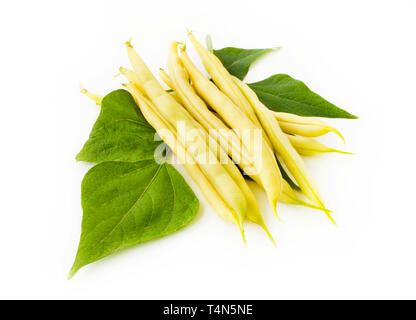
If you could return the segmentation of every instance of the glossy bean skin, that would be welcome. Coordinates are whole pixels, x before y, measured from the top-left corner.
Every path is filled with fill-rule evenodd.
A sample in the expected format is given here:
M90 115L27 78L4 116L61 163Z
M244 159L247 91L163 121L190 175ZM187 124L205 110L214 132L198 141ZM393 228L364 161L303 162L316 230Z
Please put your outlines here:
M240 88L252 105L271 141L276 153L283 159L284 163L291 173L306 196L320 207L325 208L317 189L302 159L290 142L288 138L281 129L277 121L273 116L272 112L260 102L254 91L247 85L237 78L232 78ZM330 219L332 220L331 216L327 214Z
M185 168L192 179L197 185L218 216L226 221L237 224L244 239L244 232L242 226L239 222L239 218L235 211L230 208L202 171L197 163L188 160L192 157L178 138L173 127L163 117L154 105L148 100L144 96L133 83L128 83L127 88L135 100L145 118L158 133L162 139L176 155Z
M244 112L240 109L224 94L195 67L183 48L181 54L181 62L187 71L198 94L202 98L219 114L230 128L237 129L236 133L243 145L245 145L247 150L250 150L250 142L244 139L240 130L249 130L253 136L258 127L248 118ZM258 182L266 192L270 203L276 216L277 216L276 205L282 191L282 178L275 158L273 152L264 139L262 139L260 155L261 163L256 163L255 166L257 170ZM251 158L256 159L256 155L250 154Z
M330 132L333 132L339 136L345 144L345 139L339 131L332 127L326 124L320 120L312 117L304 117L292 114L280 112L273 112L273 114L277 119L282 130L287 133L296 135L300 135L306 137L318 137L326 134Z
M209 134L211 139L209 144L214 148L213 152L216 152L218 158L235 182L239 185L245 196L247 201L247 219L261 226L269 236L273 243L275 243L269 232L264 222L255 197L253 193L239 170L229 157L227 151L233 153L228 146L236 147L234 148L241 156L242 149L234 146L238 140L238 138L233 131L229 130L224 123L213 114L208 108L204 102L197 94L189 82L189 78L181 63L178 53L178 43L173 41L169 47L169 52L168 67L170 75L161 70L161 77L168 86L178 95L184 106L194 118ZM243 161L247 166L252 164ZM243 169L248 167L242 165Z
M133 48L130 43L127 43L127 51L129 59L137 77L138 82L143 91L160 113L165 120L166 118L176 131L178 138L182 139L184 146L187 151L198 164L202 171L230 207L235 211L239 218L238 222L241 227L247 211L247 202L240 188L229 175L225 169L216 159L216 155L211 152L208 145L208 137L200 129L196 124L196 122L186 110L168 93L163 88L147 67L141 58ZM192 131L192 135L181 136L180 124L185 124L186 132Z
M351 154L351 153L331 148L319 142L312 138L302 136L292 135L287 135L289 140L292 145L300 155L307 156L312 156L321 153L332 153Z
M241 93L237 86L234 83L231 78L229 73L218 58L214 54L209 51L195 38L191 32L189 32L188 36L201 59L202 62L205 68L208 72L217 86L223 93L229 97L234 104L243 110L248 117L257 127L262 128L256 116L249 103Z

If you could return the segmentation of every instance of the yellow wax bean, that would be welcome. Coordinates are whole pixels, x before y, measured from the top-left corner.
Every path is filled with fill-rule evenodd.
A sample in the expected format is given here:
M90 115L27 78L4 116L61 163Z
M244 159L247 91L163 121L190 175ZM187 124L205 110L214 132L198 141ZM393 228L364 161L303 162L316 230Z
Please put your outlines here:
M221 91L227 95L232 101L235 105L242 109L249 118L257 127L262 128L254 112L249 103L239 89L232 80L231 76L227 70L222 64L220 60L213 53L208 50L195 38L191 32L188 32L188 36L196 50L205 68L212 78L215 83Z
M304 117L288 113L278 112L273 112L274 115L279 122L280 128L285 132L291 134L295 134L307 137L316 137L324 135L329 132L333 132L339 136L345 143L345 139L339 131L332 127L326 124L318 119L311 117Z
M237 224L239 228L244 241L245 242L244 232L239 220L239 216L227 204L205 175L196 162L189 161L192 157L187 151L183 144L179 140L172 125L162 117L155 106L148 100L144 96L133 83L128 83L127 87L138 105L143 115L146 119L158 133L162 139L170 148L174 152L189 174L201 191L214 210L220 217L226 221Z
M130 82L132 82L144 95L145 93L145 91L143 87L141 86L140 81L138 77L134 71L121 67L119 68L120 74L124 75Z
M166 73L164 69L160 68L160 73L159 73L162 80L171 90L174 90L172 80L171 80L169 75Z
M283 185L283 191L281 196L278 200L284 203L298 205L304 206L309 208L319 210L325 212L333 223L336 224L336 223L329 214L331 211L327 209L308 203L299 198L295 192L290 186L286 180L284 180Z
M241 173L228 156L227 151L229 151L228 144L222 146L217 144L217 140L225 142L226 138L232 135L227 133L224 140L219 134L222 130L230 132L235 135L232 131L227 130L225 124L211 113L203 101L195 92L189 82L189 78L180 61L177 50L178 42L172 42L169 49L169 54L168 67L172 77L170 77L162 68L160 73L161 77L167 85L177 93L184 105L194 118L208 131L211 137L210 144L216 150L211 150L217 153L218 158L235 182L239 185L245 196L247 201L247 218L251 221L256 223L263 227L273 242L274 241L265 225L256 200L254 195ZM234 139L239 139L236 135ZM233 143L233 140L227 142Z
M121 67L120 68L120 74L124 75L129 81L135 84L138 89L142 92L144 92L144 90L145 89L141 88L140 82L136 74L132 71L128 69ZM171 92L170 91L171 96L179 103L181 103L180 99L179 98L175 93Z
M170 92L170 94L178 103L182 104L182 102L179 96L174 92Z
M101 105L101 104L103 97L99 95L95 94L92 93L87 90L80 85L80 91L81 93L86 95L89 98L94 101L97 105Z
M231 160L221 146L217 145L218 146L217 151L218 155L218 159L224 160L226 161L221 162L229 174L241 189L247 201L247 207L246 218L251 221L261 226L265 231L275 246L276 246L275 242L268 229L265 224L256 199L253 192L248 185L242 174L236 166Z
M190 91L186 92L186 96L184 100L181 100L196 120L204 126L206 130L214 129L227 129L226 125L217 117L213 113L209 111L203 100L196 94L188 80L187 76L186 74L185 82L180 82L185 88L188 87ZM290 204L294 204L301 205L315 209L325 211L325 209L318 207L301 200L292 189L288 183L284 180L283 183L283 189L279 201ZM257 212L257 210L253 211L248 208L247 214L247 218L251 221L260 225L264 224L261 214L251 214L251 212ZM173 83L169 75L162 69L160 71L160 76L167 86L173 90L180 91L174 88ZM229 135L225 135L221 142L225 141L230 144L223 147L227 149L228 146L233 145L235 140L228 139ZM261 183L257 176L253 175L248 175L260 185ZM250 207L250 201L248 198L248 207ZM215 138L220 139L215 135L212 136ZM212 132L217 132L217 130L213 130ZM232 152L228 155L232 156ZM233 131L230 132L235 135ZM244 170L243 165L242 168ZM268 230L266 230L267 234Z
M330 153L353 154L351 153L331 148L317 141L312 138L300 136L291 135L287 135L289 140L292 145L300 155L311 156L320 153Z
M247 150L251 151L247 144L247 140L242 136L241 130L248 130L254 138L255 131L259 129L246 115L242 110L235 106L231 100L225 95L197 69L187 55L182 47L181 60L191 79L195 88L199 94L224 120L231 128L236 129L236 133ZM282 178L275 158L272 151L263 139L261 145L256 147L261 147L260 154L261 163L256 165L256 169L261 170L257 174L260 184L266 191L270 203L276 216L277 216L276 205L282 190ZM256 155L250 153L251 158L257 160Z
M169 52L169 70L172 75L172 78L161 69L161 77L169 87L177 93L185 107L196 120L213 136L215 140L219 142L224 149L229 152L231 157L236 156L241 162L243 169L249 169L253 165L253 161L249 156L247 151L239 142L240 140L236 134L231 130L216 116L208 109L205 103L197 94L189 82L189 77L182 65L177 52L177 42L172 42ZM245 171L250 174L249 170Z
M180 101L200 125L205 128L205 129L213 139L219 143L224 150L228 152L229 156L235 160L243 169L248 174L255 169L253 167L253 161L248 154L247 150L241 145L240 140L234 131L229 128L213 113L209 110L205 103L196 93L191 85L186 78L178 77L177 86L175 87L169 75L162 69L160 73L162 80L172 89L173 89ZM251 177L256 180L254 173Z
M289 170L298 183L300 187L307 197L323 208L325 207L310 176L302 159L291 144L287 136L281 130L277 121L273 116L272 112L260 102L254 91L247 85L237 78L233 77L233 79L240 88L252 105L260 121L268 135L276 151L281 157ZM332 219L328 213L327 212L328 217Z
M222 196L228 205L236 212L239 217L239 225L241 226L246 214L247 206L247 202L240 188L229 175L222 165L216 160L216 155L211 152L207 144L208 140L207 135L196 126L196 122L189 114L170 94L166 92L141 59L130 43L127 43L127 50L129 58L141 87L160 113L175 129L178 136L183 134L178 129L181 124L185 125L185 130L192 130L192 135L187 134L183 139L186 150L190 153L206 176Z

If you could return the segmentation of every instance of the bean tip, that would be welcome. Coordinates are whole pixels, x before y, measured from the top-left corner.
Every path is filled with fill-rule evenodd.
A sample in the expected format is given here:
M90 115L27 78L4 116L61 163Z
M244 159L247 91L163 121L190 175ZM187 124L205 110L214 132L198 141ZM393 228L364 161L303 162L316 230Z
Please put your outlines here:
M273 213L277 220L280 222L284 223L284 222L280 217L277 212L277 202L272 206L273 210Z
M331 127L327 128L329 129L341 138L344 143L345 145L346 143L345 138L343 136L337 129Z
M263 229L264 229L272 243L273 243L274 247L277 248L276 242L275 241L273 237L268 229L264 223L261 225Z
M128 41L125 42L125 45L129 48L133 48L132 43L131 45L132 37L130 37Z
M342 154L351 155L355 155L355 154L350 152L334 149L332 149L331 152L339 153Z
M322 207L322 211L324 211L326 215L334 225L338 227L337 223L336 222L333 218L331 214L329 214L333 212L332 211L327 209L324 207Z
M85 94L88 92L85 88L84 89L81 82L80 85L80 93Z
M244 230L241 229L240 231L244 245L245 248L247 248L247 243L246 242Z
M177 43L179 44L179 48L181 52L187 51L186 50L186 44L184 43Z

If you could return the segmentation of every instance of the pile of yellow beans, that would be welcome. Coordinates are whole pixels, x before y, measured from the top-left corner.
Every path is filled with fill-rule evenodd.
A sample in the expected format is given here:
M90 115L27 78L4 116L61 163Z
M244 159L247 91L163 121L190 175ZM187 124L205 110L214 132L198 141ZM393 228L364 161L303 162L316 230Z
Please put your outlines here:
M188 55L185 46L177 42L172 42L169 46L169 56L166 70L160 69L160 77L170 90L166 90L148 68L130 42L126 42L128 56L133 70L121 67L119 72L126 77L129 82L124 85L134 98L143 115L163 140L175 154L217 214L225 220L236 224L244 240L244 221L248 220L261 226L275 243L265 224L256 199L242 172L246 174L265 191L271 207L276 217L279 218L276 208L278 201L291 204L301 205L321 210L335 223L323 202L301 156L308 156L324 152L345 152L330 148L313 139L332 131L344 139L338 131L318 119L286 113L272 111L262 104L253 90L243 82L230 74L217 57L203 46L192 34L188 33L189 38L210 78L198 69ZM294 180L309 201L303 200L282 176L281 169ZM100 104L101 98L83 89L81 91Z

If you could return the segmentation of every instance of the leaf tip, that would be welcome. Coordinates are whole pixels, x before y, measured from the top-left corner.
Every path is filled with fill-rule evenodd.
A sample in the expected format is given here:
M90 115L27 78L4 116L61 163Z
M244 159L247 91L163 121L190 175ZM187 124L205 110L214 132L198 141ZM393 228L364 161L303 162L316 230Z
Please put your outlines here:
M75 263L71 268L67 276L67 280L71 280L75 274L76 274L79 269L79 267L77 267L76 268Z
M83 150L82 150L75 156L75 160L77 161L81 161L85 160L83 158L82 152L83 154Z
M342 118L351 119L358 119L359 117L344 110L343 111L345 112L345 116Z

